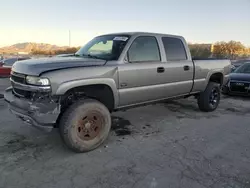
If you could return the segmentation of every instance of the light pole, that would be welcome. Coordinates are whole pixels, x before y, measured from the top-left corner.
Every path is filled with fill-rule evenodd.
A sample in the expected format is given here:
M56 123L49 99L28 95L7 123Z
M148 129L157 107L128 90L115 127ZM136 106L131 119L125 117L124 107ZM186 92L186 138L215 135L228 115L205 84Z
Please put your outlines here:
M71 33L69 29L69 48L71 45Z

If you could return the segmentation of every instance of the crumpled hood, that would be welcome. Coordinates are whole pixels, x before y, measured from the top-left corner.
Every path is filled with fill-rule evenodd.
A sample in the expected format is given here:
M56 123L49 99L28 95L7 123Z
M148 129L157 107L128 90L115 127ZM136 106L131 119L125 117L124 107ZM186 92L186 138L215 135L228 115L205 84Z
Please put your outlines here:
M243 81L245 81L250 82L250 74L236 73L231 73L230 76L230 80Z
M12 70L15 72L28 75L38 76L42 73L50 71L68 68L81 67L98 66L102 66L107 62L104 60L94 59L90 58L76 57L54 57L50 58L32 59L22 61L18 61L12 66Z

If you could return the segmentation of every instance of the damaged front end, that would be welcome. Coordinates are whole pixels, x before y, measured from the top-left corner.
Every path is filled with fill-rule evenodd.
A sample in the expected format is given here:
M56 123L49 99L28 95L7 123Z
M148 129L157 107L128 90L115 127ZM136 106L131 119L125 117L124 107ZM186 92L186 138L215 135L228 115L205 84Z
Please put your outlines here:
M50 131L55 125L59 116L61 107L60 104L60 96L51 96L51 90L50 86L39 86L29 85L25 83L25 75L17 74L11 76L11 81L12 87L7 88L4 95L5 100L9 103L9 107L10 111L25 122L43 130Z

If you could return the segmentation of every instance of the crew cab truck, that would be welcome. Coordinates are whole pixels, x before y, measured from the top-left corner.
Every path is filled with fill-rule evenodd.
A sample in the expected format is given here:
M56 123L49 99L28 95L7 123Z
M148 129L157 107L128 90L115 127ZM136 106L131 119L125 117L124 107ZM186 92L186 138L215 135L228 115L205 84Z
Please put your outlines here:
M173 98L193 96L197 98L199 109L207 113L216 109L220 100L220 86L227 80L231 64L229 60L192 60L188 46L184 38L180 36L153 33L133 32L129 33L119 33L97 36L76 52L67 56L41 59L34 59L17 62L13 65L10 78L12 86L6 89L4 96L9 105L10 111L27 123L43 129L59 128L62 139L67 146L77 152L84 152L92 150L101 145L107 139L111 126L111 112L126 108Z

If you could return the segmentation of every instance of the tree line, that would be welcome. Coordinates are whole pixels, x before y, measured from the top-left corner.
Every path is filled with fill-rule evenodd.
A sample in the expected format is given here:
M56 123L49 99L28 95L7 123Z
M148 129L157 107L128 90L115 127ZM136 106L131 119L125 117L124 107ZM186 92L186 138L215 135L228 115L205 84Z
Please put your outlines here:
M192 44L190 43L188 44L191 52L192 57L201 58L207 58L211 57L218 58L223 58L236 59L250 57L250 48L248 48L241 43L236 41L231 41L227 42L221 41L223 42L217 42L214 44ZM53 50L45 51L37 49L33 49L31 50L31 54L36 55L52 55L65 54L74 53L79 50L80 47L69 47L69 48Z
M69 47L64 49L48 50L32 49L31 52L32 55L55 55L64 54L68 54L77 52L80 48L81 47Z
M189 46L191 53L192 57L203 58L207 58L211 57L218 58L226 58L234 60L234 59L238 59L250 57L250 48L248 48L241 43L236 41L231 41L227 42L221 41L222 42L217 42L214 44L189 44Z

